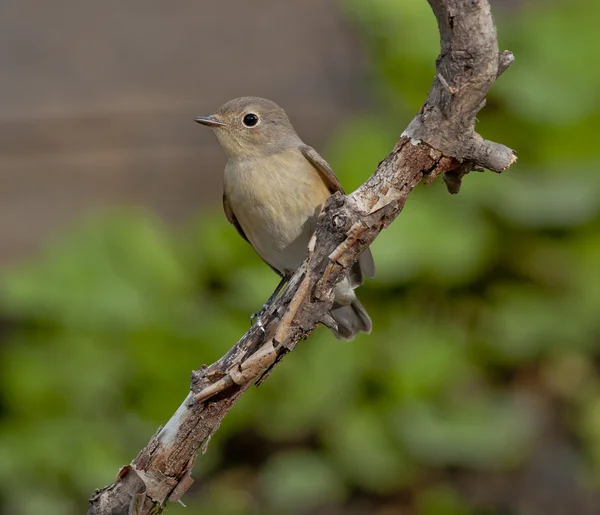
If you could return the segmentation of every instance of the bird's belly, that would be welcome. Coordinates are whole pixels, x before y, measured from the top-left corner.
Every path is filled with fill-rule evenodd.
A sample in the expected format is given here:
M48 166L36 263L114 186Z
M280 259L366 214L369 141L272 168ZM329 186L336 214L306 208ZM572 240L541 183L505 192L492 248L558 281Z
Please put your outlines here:
M307 246L314 230L315 220L320 208L320 202L312 205L295 201L294 197L290 196L286 202L273 202L272 198L269 203L263 202L259 199L253 199L238 220L250 242L258 254L271 266L283 273L292 272L300 265L307 255Z
M330 194L314 170L314 178L307 176L312 180L299 181L297 176L280 173L270 181L251 181L243 187L232 187L226 184L226 194L238 221L250 243L263 260L282 273L294 272L306 257L308 243L314 231L316 220L322 204ZM258 183L262 184L262 188L257 187Z

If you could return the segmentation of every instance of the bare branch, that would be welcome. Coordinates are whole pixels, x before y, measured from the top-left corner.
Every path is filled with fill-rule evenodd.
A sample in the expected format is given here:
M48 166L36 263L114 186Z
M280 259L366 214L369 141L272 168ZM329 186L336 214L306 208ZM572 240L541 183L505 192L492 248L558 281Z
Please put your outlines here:
M259 379L263 380L273 367L320 323L332 324L328 313L332 305L334 288L361 254L401 211L411 190L424 179L429 182L442 174L450 193L458 192L463 176L471 171L486 168L498 172L505 170L516 160L514 152L503 145L485 140L474 131L476 116L485 103L485 95L497 77L515 60L510 52L499 53L495 29L488 0L428 0L438 21L441 41L441 52L433 85L425 103L389 155L381 162L376 171L358 190L347 196L336 194L325 203L316 232L309 245L309 255L282 293L262 317L263 327L253 326L230 351L218 361L193 373L190 393L166 425L158 431L131 464L121 469L115 482L91 496L88 515L144 515L161 512L167 501L178 501L192 483L190 473L199 450L205 450L211 436L218 428L223 418L246 389Z

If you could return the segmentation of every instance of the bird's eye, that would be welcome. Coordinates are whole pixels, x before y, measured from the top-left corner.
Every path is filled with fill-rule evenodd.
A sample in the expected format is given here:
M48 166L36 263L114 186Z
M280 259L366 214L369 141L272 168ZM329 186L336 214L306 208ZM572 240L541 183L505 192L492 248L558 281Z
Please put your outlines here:
M258 115L251 113L244 115L243 122L243 124L247 127L252 127L256 126L259 121Z

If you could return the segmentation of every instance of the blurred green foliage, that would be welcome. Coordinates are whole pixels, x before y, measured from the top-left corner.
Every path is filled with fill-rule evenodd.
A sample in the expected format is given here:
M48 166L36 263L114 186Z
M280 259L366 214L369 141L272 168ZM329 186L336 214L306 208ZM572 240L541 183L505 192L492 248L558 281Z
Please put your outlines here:
M227 418L195 470L198 485L183 499L190 508L170 506L171 513L218 513L224 515L300 513L413 513L419 515L499 513L556 513L556 498L580 502L600 485L600 175L597 170L600 117L600 73L595 61L599 4L595 0L535 2L496 12L501 47L513 49L518 62L495 84L477 130L518 150L520 162L504 175L470 174L458 196L449 196L441 183L414 191L403 214L373 245L379 274L359 291L374 320L374 333L343 344L321 328L280 365L260 389L249 391ZM217 212L204 213L180 231L168 230L146 212L126 210L100 215L81 222L30 262L2 272L2 339L0 343L0 511L13 515L81 513L92 490L110 482L186 395L190 370L220 357L247 329L248 317L268 295L278 280ZM345 0L344 8L363 35L372 60L372 90L377 108L342 127L324 152L349 191L360 184L389 150L424 98L433 77L438 38L433 16L424 0ZM534 464L544 457L562 456L566 450L570 459L551 458L554 480L547 483ZM547 501L536 501L536 491L546 492Z

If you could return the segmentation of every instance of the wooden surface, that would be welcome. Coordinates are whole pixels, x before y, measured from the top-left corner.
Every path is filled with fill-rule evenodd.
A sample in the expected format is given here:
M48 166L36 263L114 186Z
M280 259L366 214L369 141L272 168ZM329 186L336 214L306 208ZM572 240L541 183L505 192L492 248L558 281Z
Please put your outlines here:
M0 119L0 264L32 255L43 243L85 213L108 206L144 205L171 221L182 220L206 206L219 205L221 198L221 176L224 159L212 135L192 122L194 115L207 114L227 100L240 95L261 95L279 102L287 111L304 140L320 149L334 128L365 106L364 63L358 37L344 20L334 0L276 0L166 3L158 0L83 2L68 0L22 2L7 0L0 5L0 97L3 101Z

